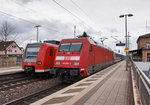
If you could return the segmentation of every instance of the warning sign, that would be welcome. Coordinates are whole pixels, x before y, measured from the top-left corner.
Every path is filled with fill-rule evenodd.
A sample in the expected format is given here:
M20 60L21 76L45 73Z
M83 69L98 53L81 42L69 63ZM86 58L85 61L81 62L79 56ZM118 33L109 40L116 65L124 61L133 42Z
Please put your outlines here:
M127 46L124 50L126 52L130 51L129 50Z

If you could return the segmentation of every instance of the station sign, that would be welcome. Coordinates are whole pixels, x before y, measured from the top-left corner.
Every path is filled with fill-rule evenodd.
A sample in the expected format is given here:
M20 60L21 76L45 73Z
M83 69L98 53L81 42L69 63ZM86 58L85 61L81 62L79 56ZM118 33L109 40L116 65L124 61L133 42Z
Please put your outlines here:
M125 46L125 43L117 43L116 46Z

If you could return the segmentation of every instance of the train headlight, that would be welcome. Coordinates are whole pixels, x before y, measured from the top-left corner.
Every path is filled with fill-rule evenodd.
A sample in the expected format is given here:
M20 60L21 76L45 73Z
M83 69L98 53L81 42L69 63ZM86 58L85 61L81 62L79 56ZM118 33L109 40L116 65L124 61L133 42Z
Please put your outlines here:
M59 65L60 65L60 62L57 62L54 64Z
M77 66L79 65L79 62L74 62L74 65Z
M39 61L35 63L38 65L41 65L43 63Z
M86 69L82 68L79 70L83 71Z

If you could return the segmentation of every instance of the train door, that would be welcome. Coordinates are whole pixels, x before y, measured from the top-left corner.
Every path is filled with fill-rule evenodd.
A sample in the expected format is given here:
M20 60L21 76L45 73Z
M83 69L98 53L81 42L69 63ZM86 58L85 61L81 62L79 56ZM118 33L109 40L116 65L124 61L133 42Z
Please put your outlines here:
M50 48L50 54L51 62L51 66L53 66L54 62L54 49L52 48Z
M57 47L52 47L49 49L50 55L49 53L50 59L50 63L51 67L53 67L55 62L55 59L57 51Z
M92 72L94 72L95 59L95 51L93 47L94 47L91 43L90 48L90 63L92 66Z

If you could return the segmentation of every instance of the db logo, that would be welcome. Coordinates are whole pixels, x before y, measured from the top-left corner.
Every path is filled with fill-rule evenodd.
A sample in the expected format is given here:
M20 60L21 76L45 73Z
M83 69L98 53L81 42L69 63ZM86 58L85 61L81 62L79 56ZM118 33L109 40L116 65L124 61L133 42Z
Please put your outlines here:
M65 56L64 60L70 60L70 56Z
M29 63L28 61L28 65L31 65L30 61Z

